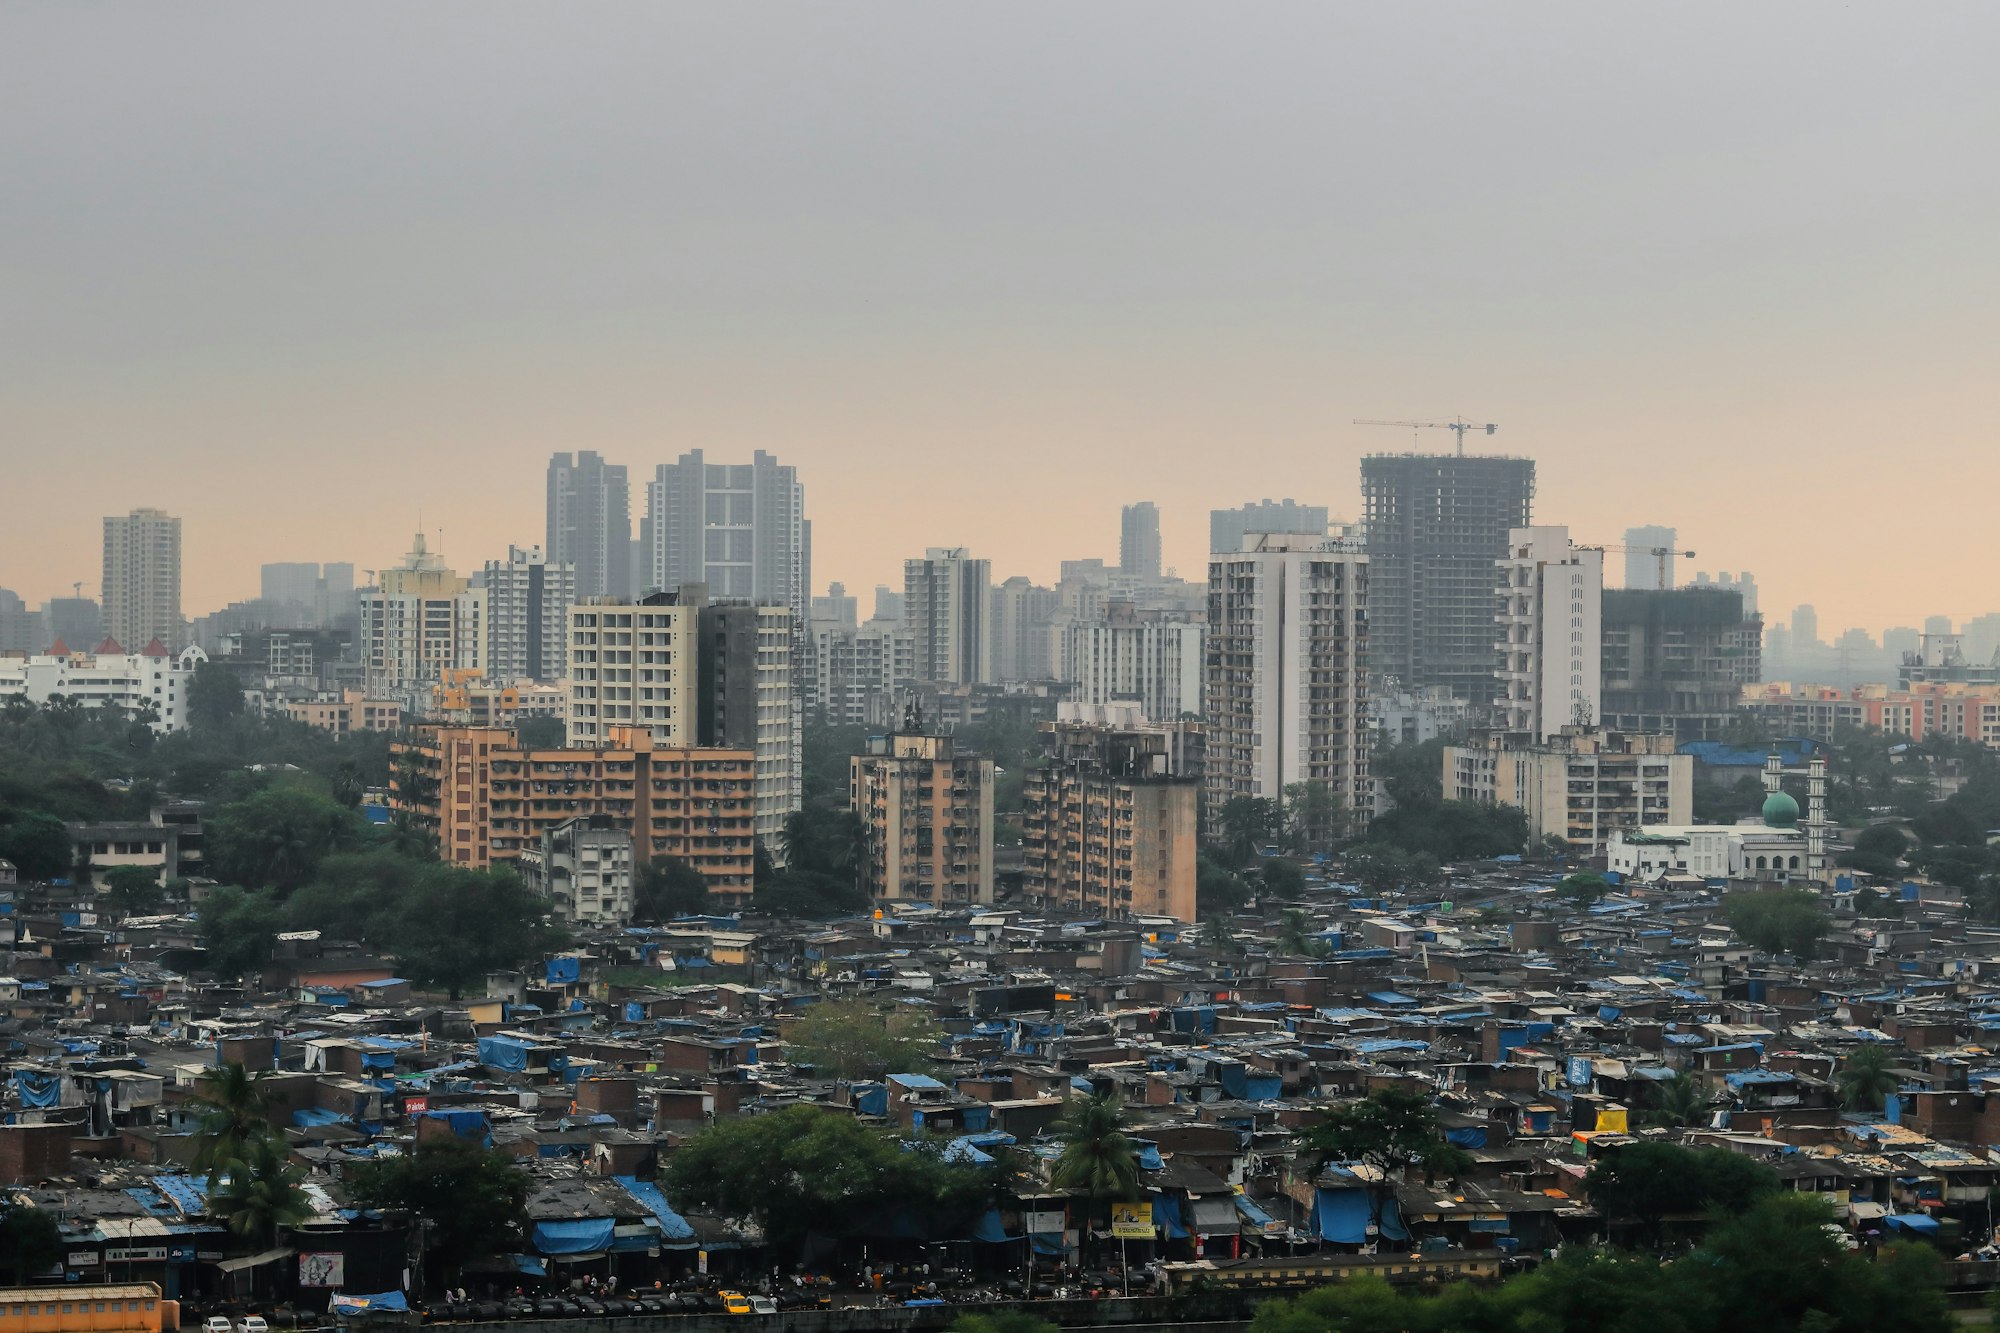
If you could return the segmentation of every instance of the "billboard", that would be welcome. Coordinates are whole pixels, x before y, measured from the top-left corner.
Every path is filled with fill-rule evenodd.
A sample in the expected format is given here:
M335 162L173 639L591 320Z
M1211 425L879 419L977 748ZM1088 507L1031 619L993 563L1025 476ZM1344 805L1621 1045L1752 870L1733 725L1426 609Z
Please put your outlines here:
M1148 1240L1153 1239L1154 1231L1151 1202L1137 1203L1112 1203L1111 1208L1111 1234L1114 1238Z
M344 1254L335 1252L314 1252L299 1254L299 1286L314 1288L340 1288L344 1286Z

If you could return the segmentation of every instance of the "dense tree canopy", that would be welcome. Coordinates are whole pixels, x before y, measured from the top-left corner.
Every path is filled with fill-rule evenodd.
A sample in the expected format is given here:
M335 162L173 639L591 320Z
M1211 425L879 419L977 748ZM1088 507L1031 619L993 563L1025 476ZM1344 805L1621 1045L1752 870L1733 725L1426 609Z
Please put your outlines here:
M662 1175L665 1192L680 1210L754 1219L764 1230L773 1261L789 1262L799 1254L808 1234L875 1236L910 1224L933 1236L960 1235L991 1204L998 1184L991 1167L946 1161L939 1144L864 1125L845 1113L809 1105L796 1105L777 1112L724 1122L702 1131L671 1154Z
M1636 1223L1647 1242L1656 1241L1662 1221L1675 1215L1738 1214L1778 1187L1780 1179L1773 1167L1725 1148L1687 1148L1665 1142L1639 1141L1606 1152L1593 1166L1585 1181L1590 1201L1614 1223Z
M863 997L821 1000L784 1028L785 1040L797 1061L812 1065L820 1074L849 1080L877 1078L889 1073L925 1073L933 1068L942 1029L923 1011L906 1006L878 1005Z
M407 1213L426 1220L425 1241L431 1281L452 1278L472 1261L515 1251L523 1244L528 1177L507 1154L485 1148L470 1139L452 1137L428 1139L409 1153L348 1167L345 1178L349 1194L363 1206Z
M60 1228L54 1216L36 1207L0 1199L0 1281L10 1285L23 1285L60 1266L64 1255Z
M1768 954L1791 954L1803 961L1813 958L1830 922L1813 889L1782 887L1730 894L1724 900L1724 909L1731 928L1745 943Z

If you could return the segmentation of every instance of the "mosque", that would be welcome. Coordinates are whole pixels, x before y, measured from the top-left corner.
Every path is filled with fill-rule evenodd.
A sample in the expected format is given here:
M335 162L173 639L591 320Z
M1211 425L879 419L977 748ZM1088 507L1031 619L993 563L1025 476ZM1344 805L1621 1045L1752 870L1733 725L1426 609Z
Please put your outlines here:
M1820 885L1830 881L1826 851L1826 762L1823 754L1815 754L1808 767L1808 805L1803 825L1798 801L1782 789L1779 755L1768 755L1763 775L1766 794L1759 821L1725 825L1656 825L1613 831L1607 848L1607 870L1623 881L1642 883L1689 883L1723 880L1743 883Z

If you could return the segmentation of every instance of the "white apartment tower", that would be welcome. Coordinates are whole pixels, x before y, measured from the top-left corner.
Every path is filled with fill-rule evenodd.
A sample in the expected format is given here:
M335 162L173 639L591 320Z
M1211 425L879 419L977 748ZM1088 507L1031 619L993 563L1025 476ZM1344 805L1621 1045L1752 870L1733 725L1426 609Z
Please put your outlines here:
M128 653L141 653L154 641L171 652L181 637L181 520L154 508L140 508L123 517L107 516L103 522L102 588L104 632Z
M569 747L608 747L612 727L644 727L656 741L673 746L693 746L698 727L696 706L699 669L697 654L699 605L683 605L678 595L656 593L637 600L584 596L569 612L569 701L566 736Z
M568 612L576 597L576 577L573 565L547 561L541 546L522 548L510 545L505 560L487 560L480 579L486 595L487 649L484 673L489 681L560 680L567 670Z
M420 532L400 565L381 571L376 584L359 592L361 650L367 688L379 697L404 697L434 686L445 669L485 669L485 590L473 587L429 550Z
M1368 631L1368 556L1351 544L1299 534L1248 534L1240 551L1210 557L1208 623L1206 629L1206 815L1213 836L1223 807L1237 796L1276 800L1294 783L1323 783L1352 822L1373 806L1368 761L1371 739L1364 693Z
M1496 703L1503 730L1545 740L1570 727L1592 727L1599 721L1602 699L1602 648L1603 550L1572 545L1565 526L1530 526L1510 530L1508 554L1498 562L1499 584Z
M978 684L993 680L990 638L991 610L990 561L970 557L965 548L930 548L924 558L905 561L905 598L903 622L914 642L914 680L929 683Z
M649 486L643 536L649 589L672 590L689 583L705 583L710 598L790 606L802 629L807 624L810 596L810 526L804 515L803 489L792 466L780 465L774 456L756 450L750 464L708 464L701 450L692 450L672 464L659 465Z
M1205 666L1203 625L1162 613L1140 613L1131 601L1112 600L1099 620L1068 623L1062 628L1060 678L1075 686L1070 698L1081 704L1103 705L1121 701L1137 701L1146 719L1165 723L1202 712Z

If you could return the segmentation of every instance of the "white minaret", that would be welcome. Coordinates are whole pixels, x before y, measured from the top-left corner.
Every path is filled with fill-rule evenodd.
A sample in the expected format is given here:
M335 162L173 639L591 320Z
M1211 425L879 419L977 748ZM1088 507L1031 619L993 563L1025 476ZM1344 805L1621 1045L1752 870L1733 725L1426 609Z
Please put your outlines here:
M1767 795L1781 791L1781 758L1774 748L1767 755L1763 772L1763 785Z

